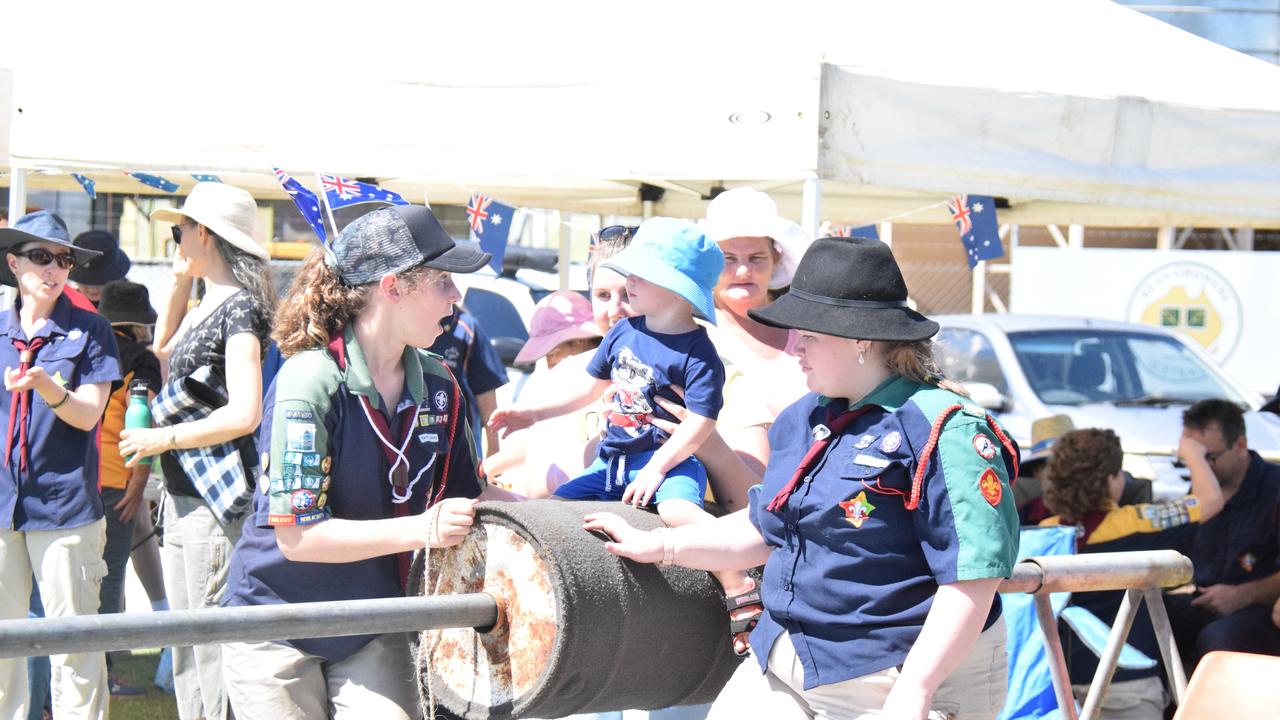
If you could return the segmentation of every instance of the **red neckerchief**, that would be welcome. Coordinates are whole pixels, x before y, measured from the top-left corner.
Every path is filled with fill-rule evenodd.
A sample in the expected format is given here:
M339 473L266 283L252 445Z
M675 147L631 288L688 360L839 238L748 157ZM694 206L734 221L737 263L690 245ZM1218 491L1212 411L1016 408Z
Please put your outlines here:
M29 454L27 443L27 431L29 411L32 391L13 390L11 394L11 401L7 434L5 461L5 467L9 467L13 443L15 419L18 423L20 458L19 472L25 472L28 464ZM19 354L18 378L23 377L31 367L40 348L48 342L48 337L36 337L27 342L16 338L11 339Z
M872 404L867 404L841 414L815 429L815 435L820 434L818 428L823 428L828 432L822 437L818 438L811 446L788 484L781 489L770 502L766 508L771 512L779 512L804 479L816 466L833 440L838 437L855 419L876 406Z

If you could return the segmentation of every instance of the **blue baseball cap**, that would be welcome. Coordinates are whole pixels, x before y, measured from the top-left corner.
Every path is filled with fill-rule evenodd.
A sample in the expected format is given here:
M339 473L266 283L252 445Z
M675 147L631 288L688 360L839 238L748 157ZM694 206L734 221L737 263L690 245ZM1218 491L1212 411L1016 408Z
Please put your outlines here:
M724 256L718 245L712 241L700 226L690 221L664 217L654 217L641 224L627 248L601 265L625 275L634 275L673 292L690 303L696 314L715 325L716 319L712 294L724 266Z
M49 242L69 248L74 253L78 264L84 264L100 256L102 252L89 248L75 245L71 240L67 226L61 217L54 213L42 210L24 215L9 227L0 229L0 255L17 246L30 242ZM0 283L11 286L16 286L16 279L10 271L6 262L0 256Z

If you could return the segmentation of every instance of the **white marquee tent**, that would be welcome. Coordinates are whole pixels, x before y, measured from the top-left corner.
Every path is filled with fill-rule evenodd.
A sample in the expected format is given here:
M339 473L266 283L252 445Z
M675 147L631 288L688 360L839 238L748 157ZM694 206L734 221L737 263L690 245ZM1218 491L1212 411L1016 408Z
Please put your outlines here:
M666 190L655 212L697 217L712 186L749 184L770 190L790 215L810 221L869 222L931 206L958 192L1006 196L1005 222L1162 226L1280 226L1280 67L1245 56L1104 0L1029 0L746 3L539 3L467 5L233 2L187 5L147 1L65 7L38 2L16 11L11 28L49 26L51 33L21 33L0 52L0 79L0 162L27 187L76 187L66 172L85 172L104 190L150 192L120 171L154 171L191 184L190 172L211 172L264 196L283 196L269 172L275 164L306 180L314 171L375 178L414 199L458 203L476 189L514 204L608 214L640 214L640 183ZM944 208L913 215L912 222L946 221Z

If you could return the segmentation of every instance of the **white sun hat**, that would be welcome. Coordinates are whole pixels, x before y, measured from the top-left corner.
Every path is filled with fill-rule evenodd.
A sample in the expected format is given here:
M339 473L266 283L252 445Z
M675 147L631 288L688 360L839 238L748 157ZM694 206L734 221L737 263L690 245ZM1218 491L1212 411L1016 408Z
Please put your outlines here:
M206 227L233 246L243 251L265 260L270 260L269 252L253 237L258 208L250 193L240 188L217 182L199 182L184 201L182 209L166 208L153 211L149 218L177 224L189 219Z
M767 237L772 240L779 256L770 279L770 290L790 285L801 257L813 241L799 225L779 215L775 201L765 193L749 188L734 188L720 193L708 205L704 222L709 238L718 243L735 237Z

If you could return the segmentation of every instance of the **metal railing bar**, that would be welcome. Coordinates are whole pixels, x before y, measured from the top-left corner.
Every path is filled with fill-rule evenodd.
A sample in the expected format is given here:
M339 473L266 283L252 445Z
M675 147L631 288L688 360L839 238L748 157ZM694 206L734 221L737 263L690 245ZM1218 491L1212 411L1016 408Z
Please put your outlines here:
M128 614L97 615L0 621L0 658L121 650L143 647L185 646L216 642L243 642L417 631L443 628L470 627L489 628L497 622L497 602L487 593L435 597L413 597L220 608Z
M1058 704L1066 720L1078 720L1078 716L1061 641L1057 628L1057 622L1052 609L1049 593L1036 593L1034 597L1034 604L1048 657L1049 667Z
M1120 655L1142 602L1143 591L1139 589L1128 589L1123 596L1104 649L1097 666L1080 715L1081 720L1097 720L1102 709L1102 705L1114 675Z
M1164 666L1169 675L1173 687L1176 705L1182 705L1185 699L1187 682L1184 666L1177 648L1172 628L1164 602L1162 593L1157 588L1146 588L1145 593L1149 613Z

